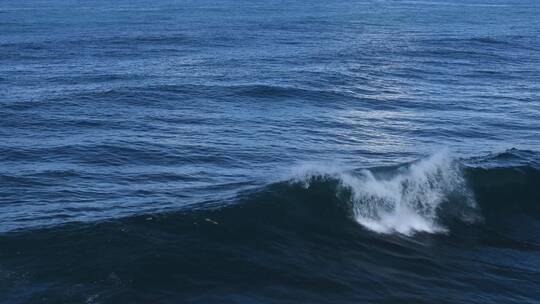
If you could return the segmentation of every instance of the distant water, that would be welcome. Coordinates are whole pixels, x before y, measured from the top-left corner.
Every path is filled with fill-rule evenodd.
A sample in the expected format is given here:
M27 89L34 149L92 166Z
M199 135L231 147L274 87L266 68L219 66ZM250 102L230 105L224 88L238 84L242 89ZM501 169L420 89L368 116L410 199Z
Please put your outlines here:
M540 303L540 2L532 0L332 1L168 1L76 1L0 1L0 303Z

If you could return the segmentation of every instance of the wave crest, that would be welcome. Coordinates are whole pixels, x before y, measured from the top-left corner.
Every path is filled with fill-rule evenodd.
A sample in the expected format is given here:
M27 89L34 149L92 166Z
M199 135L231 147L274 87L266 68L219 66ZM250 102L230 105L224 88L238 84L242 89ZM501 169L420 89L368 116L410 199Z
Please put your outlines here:
M451 157L447 150L443 150L429 157L400 168L392 174L386 174L365 169L358 174L342 171L335 167L319 167L313 166L303 167L298 170L295 181L303 181L308 188L314 176L324 176L338 179L340 184L340 191L349 193L350 206L355 220L365 228L378 233L398 233L406 235L411 235L417 232L439 233L448 231L440 220L441 210L446 203L454 205L446 209L453 210L471 210L477 208L474 196L467 186L459 163ZM471 221L477 219L477 215L461 212L454 213L463 220Z

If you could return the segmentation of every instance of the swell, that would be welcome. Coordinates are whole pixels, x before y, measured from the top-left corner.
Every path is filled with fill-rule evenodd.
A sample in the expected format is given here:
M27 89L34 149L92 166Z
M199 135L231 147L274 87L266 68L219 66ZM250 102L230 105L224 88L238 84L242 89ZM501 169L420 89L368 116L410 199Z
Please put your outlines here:
M18 162L44 162L52 160L94 165L99 166L132 165L144 164L149 165L172 165L201 162L229 164L233 163L232 157L214 147L204 147L204 149L195 144L189 145L184 144L182 147L170 147L158 144L152 144L150 148L146 142L139 142L128 145L119 141L106 144L77 144L50 146L44 146L33 148L22 148L16 147L0 148L0 153L2 153L5 161Z
M445 150L427 158L402 165L350 170L313 164L295 167L285 180L262 187L238 193L233 202L218 199L197 204L178 211L162 214L150 214L120 219L111 219L112 222L135 221L140 218L152 217L167 218L214 218L227 221L242 222L255 218L257 223L270 223L287 226L296 223L301 226L311 223L321 226L334 226L338 223L353 224L357 229L384 234L398 234L410 236L419 233L450 233L449 227L459 223L464 226L494 225L512 216L522 215L536 219L540 217L540 170L538 166L536 153L529 151L509 150L503 153L481 158L455 159ZM14 186L23 186L28 183L36 183L33 179L16 178L9 175L1 175L3 181ZM193 176L173 175L172 179L156 174L152 179L164 178L168 181L194 181ZM63 178L77 176L75 171L59 172L60 176L49 176L55 171L47 173L48 178ZM80 222L67 225L80 225Z
M271 100L276 97L310 101L315 102L327 101L333 99L352 98L351 94L345 91L316 88L311 86L296 87L284 85L250 84L240 85L209 85L196 83L180 85L158 84L144 87L129 85L117 86L116 82L107 80L104 86L97 89L93 86L89 88L84 87L100 79L112 78L129 81L142 80L138 75L125 74L90 75L85 78L68 76L49 78L49 81L65 84L76 82L82 86L80 90L73 90L59 94L51 91L43 100L19 101L15 100L2 103L6 108L12 110L19 110L48 109L58 107L59 103L62 108L76 109L89 103L106 107L119 104L127 106L142 107L172 108L172 105L176 105L179 99L196 101L203 97L211 97L218 100L236 102L243 100L250 103L254 100ZM194 107L188 104L182 106L186 108Z
M179 301L208 302L234 295L263 300L285 300L292 289L306 299L316 301L331 296L334 301L391 298L411 289L417 290L421 299L434 294L447 294L457 301L465 301L470 293L487 298L499 298L509 291L527 301L534 298L530 292L539 275L534 267L540 244L537 234L540 170L532 164L493 166L471 166L442 152L422 160L397 166L346 171L322 166L304 166L296 169L292 178L258 189L240 193L233 204L225 204L219 200L168 213L149 214L89 223L70 223L56 227L0 234L0 295L0 302L39 302L43 297L53 302L116 302L170 302Z

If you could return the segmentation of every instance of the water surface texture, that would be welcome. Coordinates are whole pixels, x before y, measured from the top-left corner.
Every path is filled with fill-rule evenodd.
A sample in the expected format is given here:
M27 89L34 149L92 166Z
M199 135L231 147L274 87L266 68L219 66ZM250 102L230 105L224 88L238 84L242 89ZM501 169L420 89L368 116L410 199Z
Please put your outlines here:
M540 3L534 0L332 1L171 1L78 1L0 0L0 303L539 303L540 287Z

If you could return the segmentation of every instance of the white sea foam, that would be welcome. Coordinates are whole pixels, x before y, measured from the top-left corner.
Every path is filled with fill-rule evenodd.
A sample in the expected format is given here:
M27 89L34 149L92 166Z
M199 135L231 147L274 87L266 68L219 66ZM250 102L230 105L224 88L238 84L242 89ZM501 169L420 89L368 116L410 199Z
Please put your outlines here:
M357 222L366 228L378 233L398 233L410 236L416 232L426 232L430 233L445 232L446 228L441 225L438 220L438 213L442 204L446 201L451 194L459 193L461 197L470 208L475 206L474 200L467 190L464 179L458 164L453 160L448 151L444 150L401 169L390 177L378 177L368 170L364 170L358 175L346 172L337 166L318 166L314 165L302 166L295 170L295 181L302 181L307 187L312 177L317 176L324 176L336 178L340 181L341 188L349 190L351 194L353 213Z

